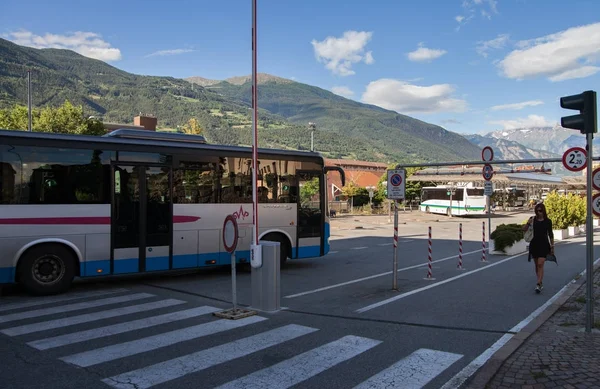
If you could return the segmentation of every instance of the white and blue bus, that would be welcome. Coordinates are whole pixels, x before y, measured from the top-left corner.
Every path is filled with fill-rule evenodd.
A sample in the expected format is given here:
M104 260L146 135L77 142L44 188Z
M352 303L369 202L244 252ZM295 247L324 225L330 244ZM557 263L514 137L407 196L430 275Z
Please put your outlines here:
M443 185L434 187L422 187L421 194L420 211L428 213L435 213L460 216L471 215L485 214L486 210L486 196L484 196L484 188L478 187L473 187L472 185L460 186L452 186Z
M0 130L0 284L20 282L29 292L41 295L59 293L68 289L75 277L94 277L187 269L230 264L230 255L223 249L222 228L225 217L233 213L239 225L237 261L248 262L253 218L251 148L208 144L200 136L133 130L118 130L101 137ZM344 180L343 169L325 166L323 157L319 153L266 149L259 149L258 193L259 197L259 239L281 242L281 260L323 256L328 253L330 235L326 191L326 172L337 170Z

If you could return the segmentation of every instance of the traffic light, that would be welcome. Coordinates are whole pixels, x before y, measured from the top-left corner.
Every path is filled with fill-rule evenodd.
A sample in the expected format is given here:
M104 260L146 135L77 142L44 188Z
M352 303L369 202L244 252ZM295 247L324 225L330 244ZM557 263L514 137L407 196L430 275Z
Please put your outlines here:
M593 133L597 133L597 117L596 96L596 92L590 90L577 95L567 96L560 98L560 106L566 109L579 110L581 114L569 116L561 117L561 127L580 130L581 134Z

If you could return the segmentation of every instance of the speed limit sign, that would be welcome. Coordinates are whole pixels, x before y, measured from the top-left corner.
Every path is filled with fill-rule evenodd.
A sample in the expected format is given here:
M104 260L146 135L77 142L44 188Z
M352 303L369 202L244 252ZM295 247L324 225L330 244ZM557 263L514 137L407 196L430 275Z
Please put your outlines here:
M583 148L579 147L574 147L569 149L563 154L562 161L565 168L571 171L580 171L586 168L587 162L587 153Z
M600 217L600 193L595 193L597 194L594 194L592 202L592 211L596 216Z

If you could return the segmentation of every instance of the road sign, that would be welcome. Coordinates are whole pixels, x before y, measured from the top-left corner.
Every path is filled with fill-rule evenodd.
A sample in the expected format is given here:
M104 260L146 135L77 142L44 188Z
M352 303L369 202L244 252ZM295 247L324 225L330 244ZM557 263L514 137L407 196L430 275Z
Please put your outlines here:
M494 157L493 149L489 146L487 146L483 148L482 153L482 160L486 162L489 162L493 160L493 155Z
M490 181L486 181L484 184L484 195L487 196L491 196L493 193L493 183Z
M405 197L405 170L401 169L397 169L395 170L388 170L388 189L387 198L395 200L403 200Z
M579 147L574 147L569 149L563 154L562 161L565 168L571 171L580 171L586 168L587 162L586 158L587 154L583 148Z
M490 181L493 175L493 167L489 164L485 164L482 169L482 174L483 178L487 181Z
M592 174L592 185L595 190L600 190L600 167L599 167L595 169L594 170Z
M229 253L233 253L236 248L238 240L238 227L236 219L233 215L227 215L224 222L223 229L223 243L225 250Z
M592 200L592 210L594 214L595 215L599 217L600 217L600 193L595 193Z

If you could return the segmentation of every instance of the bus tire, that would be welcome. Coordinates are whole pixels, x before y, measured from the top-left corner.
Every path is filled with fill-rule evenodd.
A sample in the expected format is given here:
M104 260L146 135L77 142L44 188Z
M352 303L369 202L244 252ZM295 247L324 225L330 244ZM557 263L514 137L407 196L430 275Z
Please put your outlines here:
M76 271L76 259L71 250L60 244L41 244L33 247L27 250L19 262L17 269L20 282L28 292L34 295L49 295L61 293L68 290L74 278Z
M282 267L286 264L287 260L290 255L290 246L289 242L287 238L281 234L275 233L270 233L266 235L260 240L272 241L280 243L280 266Z

